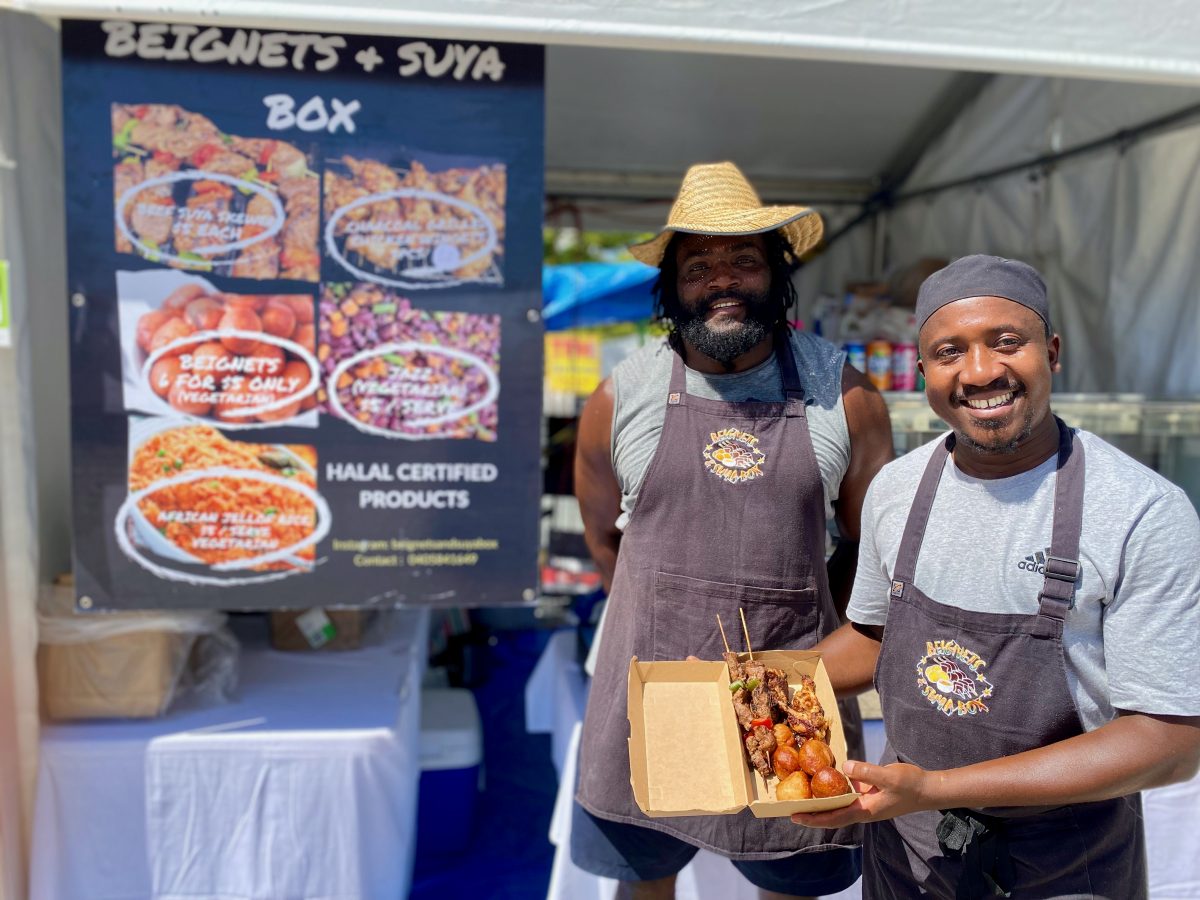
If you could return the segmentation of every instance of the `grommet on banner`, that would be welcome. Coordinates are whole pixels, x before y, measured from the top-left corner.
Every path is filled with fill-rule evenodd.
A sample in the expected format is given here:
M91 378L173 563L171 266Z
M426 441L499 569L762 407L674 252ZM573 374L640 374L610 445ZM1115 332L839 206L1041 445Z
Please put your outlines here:
M532 323L535 322L540 321L541 317L540 311L534 308L532 308L527 311L527 320Z
M86 595L79 597L78 604L81 609L91 609L93 605L93 599Z
M77 308L81 308L85 306L87 301L85 295L80 292L75 292L70 296L70 301L73 306Z
M523 599L527 602L532 602L536 596L536 592L531 588L527 588L522 592Z

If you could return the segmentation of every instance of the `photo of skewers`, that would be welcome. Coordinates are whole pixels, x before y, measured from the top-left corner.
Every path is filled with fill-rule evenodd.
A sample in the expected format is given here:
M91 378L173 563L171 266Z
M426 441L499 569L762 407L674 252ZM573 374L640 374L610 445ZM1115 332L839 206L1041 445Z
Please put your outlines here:
M319 280L319 178L311 168L309 156L293 144L270 138L244 137L224 133L211 119L177 105L116 103L111 108L115 234L116 250L175 268L243 278Z
M725 650L723 657L728 669L733 708L743 735L743 744L749 764L764 781L776 800L796 800L837 796L851 791L850 783L836 767L836 760L829 744L831 723L817 695L815 680L809 675L799 675L797 686L790 685L785 671L755 660L744 615L740 610L747 651L745 660L730 648L720 616L716 618Z

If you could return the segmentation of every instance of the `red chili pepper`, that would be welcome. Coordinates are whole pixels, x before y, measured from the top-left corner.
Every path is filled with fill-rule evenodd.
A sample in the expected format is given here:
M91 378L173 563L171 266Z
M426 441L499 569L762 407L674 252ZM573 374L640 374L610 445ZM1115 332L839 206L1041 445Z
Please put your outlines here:
M202 146L193 153L191 157L191 162L197 166L202 166L210 159L219 152L221 148L214 144L210 143Z
M155 150L152 155L153 161L172 166L176 165L177 159L173 154L162 150Z
M277 147L277 142L273 140L266 140L262 148L258 157L258 165L265 167L268 163L270 159Z
M131 110L131 112L134 117L140 120L145 118L149 111L149 107L145 104L134 106Z
M770 716L751 720L751 726L769 728L773 727L773 721Z

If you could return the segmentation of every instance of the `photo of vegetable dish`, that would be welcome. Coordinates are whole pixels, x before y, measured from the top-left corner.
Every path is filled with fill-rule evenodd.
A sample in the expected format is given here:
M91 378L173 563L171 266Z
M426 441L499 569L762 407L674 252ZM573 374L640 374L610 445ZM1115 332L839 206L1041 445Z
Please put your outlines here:
M413 307L409 299L374 284L325 284L319 306L317 357L321 364L324 384L318 395L322 410L348 419L362 429L386 436L412 439L451 438L493 441L497 440L500 345L500 316L494 315L429 311Z
M503 284L503 260L505 241L506 168L498 163L433 171L415 158L402 170L380 162L346 155L326 163L324 177L325 251L357 278L405 288L437 287L465 283Z
M319 280L319 181L305 153L289 143L272 139L239 137L222 132L210 119L173 104L112 104L113 170L117 252L134 254L174 267L245 278Z
M317 513L314 503L299 491L286 488L280 478L316 490L316 452L311 446L258 444L231 440L210 426L191 425L158 431L143 440L133 453L129 464L128 483L131 494L151 488L136 505L138 516L131 519L134 541L144 548L185 561L199 562L211 566L250 559L299 544L314 535ZM249 566L251 571L311 570L316 550L311 543L280 560ZM186 480L190 473L226 467L242 474ZM255 473L264 473L269 479L255 478ZM147 527L157 534L146 534Z

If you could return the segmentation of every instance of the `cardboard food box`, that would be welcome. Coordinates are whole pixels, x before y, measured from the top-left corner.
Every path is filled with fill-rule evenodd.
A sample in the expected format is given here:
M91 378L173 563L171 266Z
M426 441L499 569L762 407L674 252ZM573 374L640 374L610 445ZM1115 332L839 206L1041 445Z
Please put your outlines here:
M161 714L167 706L192 639L191 635L166 631L144 630L102 637L91 641L64 644L40 643L37 653L40 699L45 716L53 719L151 717Z
M315 608L310 610L276 610L271 612L269 618L270 643L274 649L285 651L337 650L351 650L360 647L369 620L374 611L355 609L325 609Z
M799 812L818 812L848 806L859 795L853 792L829 798L788 801L774 800L774 778L767 782L749 764L731 697L728 669L724 662L688 661L641 662L635 656L630 663L628 678L629 749L632 784L637 805L649 817L735 814L748 807L757 818L787 816ZM835 697L819 653L810 651L755 651L754 660L782 670L788 675L789 689L793 694L801 674L814 677L818 697L831 723L829 744L839 772L847 757L847 746ZM744 663L749 655L739 655Z

